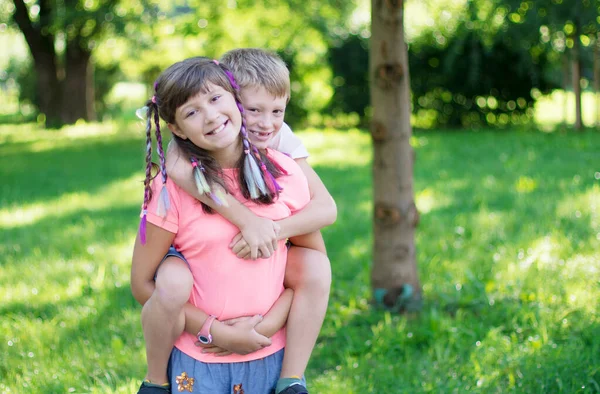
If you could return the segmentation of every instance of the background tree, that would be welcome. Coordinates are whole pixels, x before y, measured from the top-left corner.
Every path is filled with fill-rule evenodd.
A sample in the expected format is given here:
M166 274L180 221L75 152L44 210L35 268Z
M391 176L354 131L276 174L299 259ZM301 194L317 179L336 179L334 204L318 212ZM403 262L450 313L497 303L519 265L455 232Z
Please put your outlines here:
M32 56L36 80L36 92L35 103L46 118L46 123L50 128L74 122L80 119L95 120L94 96L94 79L92 53L98 42L107 31L117 32L122 31L135 12L135 21L150 22L152 8L145 4L135 2L127 4L117 0L84 1L78 0L40 0L27 2L23 0L14 0L8 10L14 22L23 34Z
M421 288L417 272L414 231L420 219L414 200L413 183L413 167L414 153L410 144L412 132L410 120L411 111L410 94L410 84L407 49L404 39L403 1L372 0L372 31L370 53L371 96L373 111L371 130L374 150L373 168L374 202L374 235L372 285L376 302L394 311L415 310L421 307Z

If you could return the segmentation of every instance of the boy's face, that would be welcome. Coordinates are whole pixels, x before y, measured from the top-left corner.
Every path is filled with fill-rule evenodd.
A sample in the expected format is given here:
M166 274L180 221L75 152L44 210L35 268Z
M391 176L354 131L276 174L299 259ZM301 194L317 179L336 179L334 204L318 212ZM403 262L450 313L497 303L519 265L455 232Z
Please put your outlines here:
M275 97L263 87L248 87L241 90L241 98L245 113L246 124L249 138L252 143L259 149L264 149L268 147L270 141L273 137L280 129L283 123L287 101L287 97Z

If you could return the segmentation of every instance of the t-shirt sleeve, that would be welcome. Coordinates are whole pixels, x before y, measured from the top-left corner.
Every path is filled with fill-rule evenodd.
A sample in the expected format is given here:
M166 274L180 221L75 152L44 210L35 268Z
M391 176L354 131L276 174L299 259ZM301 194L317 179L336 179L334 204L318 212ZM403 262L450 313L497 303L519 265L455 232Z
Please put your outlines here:
M293 159L305 158L309 157L309 153L299 137L297 137L286 123L283 123L282 127L272 141L270 147L289 156Z
M177 233L179 228L179 221L180 199L179 190L169 178L167 181L167 191L169 198L169 202L170 208L167 210L165 218L157 214L159 203L161 190L163 185L160 173L152 182L151 186L152 190L152 198L148 204L147 211L147 221L165 230L173 233Z

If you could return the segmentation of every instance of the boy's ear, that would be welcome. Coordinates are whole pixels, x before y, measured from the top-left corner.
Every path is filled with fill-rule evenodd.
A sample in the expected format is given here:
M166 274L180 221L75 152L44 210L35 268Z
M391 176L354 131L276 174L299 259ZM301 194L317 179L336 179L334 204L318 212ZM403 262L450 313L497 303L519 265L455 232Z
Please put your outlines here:
M174 124L168 123L167 125L170 131L175 135L185 140L188 138L179 130L179 129L176 124Z

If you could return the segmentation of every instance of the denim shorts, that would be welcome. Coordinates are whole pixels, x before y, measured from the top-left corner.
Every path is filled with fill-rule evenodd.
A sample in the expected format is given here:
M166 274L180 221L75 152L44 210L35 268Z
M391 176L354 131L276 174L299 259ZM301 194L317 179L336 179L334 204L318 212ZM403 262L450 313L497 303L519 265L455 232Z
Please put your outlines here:
M154 280L156 280L157 273L160 266L168 257L176 257L180 259L186 263L189 268L190 268L189 262L187 261L183 255L172 246L171 246L161 261L159 265L156 270L154 277Z
M169 362L169 376L172 392L177 393L181 392L203 394L235 394L243 392L249 394L272 394L280 375L284 353L284 349L264 358L245 362L225 363L207 363L201 362L189 356L178 349L173 348Z

